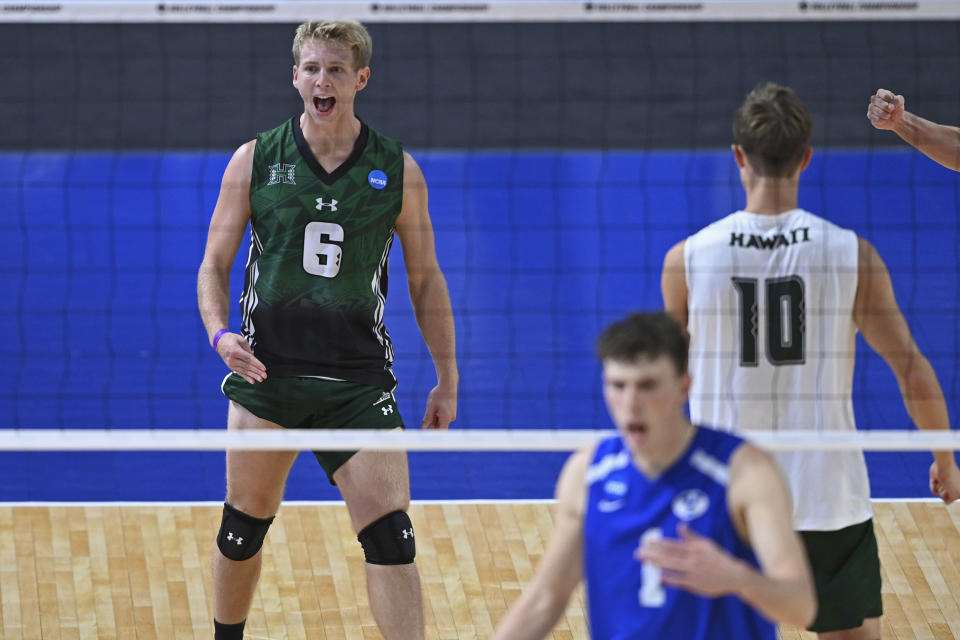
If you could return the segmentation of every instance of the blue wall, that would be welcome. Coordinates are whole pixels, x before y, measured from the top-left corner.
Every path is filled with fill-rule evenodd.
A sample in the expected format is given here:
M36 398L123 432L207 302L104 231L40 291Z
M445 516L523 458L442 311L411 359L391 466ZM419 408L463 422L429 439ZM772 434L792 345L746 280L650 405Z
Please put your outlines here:
M458 428L603 428L611 426L602 405L591 343L601 326L630 309L660 307L659 274L663 255L674 242L743 204L740 185L727 151L698 152L448 152L415 153L427 176L440 261L447 276L455 311L462 380ZM0 334L8 338L0 349L0 427L96 427L223 428L226 403L217 388L226 368L209 347L196 308L195 279L226 153L0 153L0 226L8 240L0 258L4 304L0 312ZM817 153L801 184L802 205L870 239L887 261L899 299L918 342L937 370L954 417L960 398L957 364L958 306L958 176L910 151L834 151ZM0 454L0 499L216 499L222 497L222 454L29 454ZM414 454L414 498L442 497L441 486L460 481L462 497L548 497L562 454L538 454L544 464L529 465L530 454L450 454ZM392 262L386 323L396 343L399 406L409 424L418 424L434 371L411 314L398 244ZM909 422L887 366L860 344L855 403L860 428L908 428ZM924 495L927 454L870 455L872 477L877 495ZM287 498L325 497L328 492L318 468L298 463ZM239 295L243 264L234 269L233 299ZM57 470L39 477L35 469Z

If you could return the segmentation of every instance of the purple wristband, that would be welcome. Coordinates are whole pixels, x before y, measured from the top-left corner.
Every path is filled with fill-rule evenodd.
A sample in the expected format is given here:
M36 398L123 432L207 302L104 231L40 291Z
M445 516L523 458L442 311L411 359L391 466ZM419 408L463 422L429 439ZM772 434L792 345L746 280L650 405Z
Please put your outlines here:
M213 339L212 346L216 352L217 346L220 339L224 334L230 331L227 329L220 329L215 335Z

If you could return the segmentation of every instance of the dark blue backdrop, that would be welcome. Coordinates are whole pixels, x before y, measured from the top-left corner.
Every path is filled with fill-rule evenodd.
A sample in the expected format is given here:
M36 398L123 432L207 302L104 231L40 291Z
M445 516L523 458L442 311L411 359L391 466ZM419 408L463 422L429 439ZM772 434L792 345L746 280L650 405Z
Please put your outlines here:
M673 243L743 204L737 174L727 151L694 152L415 152L428 179L440 261L448 280L455 312L462 381L458 428L608 428L591 343L600 327L631 309L660 307L659 275L662 256ZM226 404L217 387L226 369L207 344L195 304L195 277L227 153L0 153L0 198L6 250L0 253L4 305L0 312L0 427L224 428ZM896 151L834 151L817 153L801 184L802 205L871 239L888 263L899 299L919 343L937 370L954 416L960 394L956 362L958 326L958 176L915 153ZM0 453L0 500L217 500L224 494L222 453ZM414 498L548 497L565 454L434 453L411 456ZM409 425L419 424L426 393L434 382L432 364L418 333L406 293L399 245L394 246L386 321L396 344L399 405ZM861 428L900 429L910 426L892 374L861 342L855 386L855 407ZM871 476L877 496L924 496L928 454L869 454ZM312 458L304 455L293 471L288 499L335 498ZM233 298L239 295L245 247L234 271Z

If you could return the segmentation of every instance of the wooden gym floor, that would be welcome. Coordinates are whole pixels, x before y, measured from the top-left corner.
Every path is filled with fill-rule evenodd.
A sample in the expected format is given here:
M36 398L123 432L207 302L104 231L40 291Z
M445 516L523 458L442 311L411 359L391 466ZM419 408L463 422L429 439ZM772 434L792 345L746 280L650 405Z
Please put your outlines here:
M5 640L34 639L212 639L209 559L220 516L219 506L0 506L0 636ZM418 563L422 578L428 638L486 638L533 573L552 527L552 505L542 503L506 504L447 503L414 505L410 510L417 529ZM246 639L380 639L370 612L363 578L362 555L342 505L289 505L284 505L267 538L263 576L247 626ZM884 639L960 639L960 508L930 502L876 503L876 526L883 570ZM588 638L582 593L579 589L553 635L556 640ZM813 638L809 633L784 628L783 637L789 640Z

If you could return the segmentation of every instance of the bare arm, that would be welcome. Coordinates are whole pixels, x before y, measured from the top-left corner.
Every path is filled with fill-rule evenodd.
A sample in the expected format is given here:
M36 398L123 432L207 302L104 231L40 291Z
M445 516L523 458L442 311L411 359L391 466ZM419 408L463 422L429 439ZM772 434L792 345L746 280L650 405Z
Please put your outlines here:
M429 395L422 427L445 429L456 418L457 404L457 389L459 377L456 359L455 328L447 285L436 257L434 235L429 213L426 181L418 165L409 154L404 153L403 207L396 223L396 231L402 245L410 295L419 328L434 361L438 383Z
M816 612L816 596L806 554L799 536L793 529L791 499L788 487L777 465L767 453L747 444L741 446L734 454L730 463L731 476L728 491L728 499L734 520L742 523L744 537L756 554L762 573L758 573L748 567L737 595L755 607L767 617L803 628L812 623Z
M919 350L897 303L888 271L880 255L870 243L861 238L859 242L858 285L854 309L854 321L867 342L887 363L896 377L906 410L919 429L949 429L949 415L941 388L935 372L927 359ZM935 451L933 455L935 460L930 470L932 491L949 504L960 497L960 474L952 451Z
M665 255L661 279L661 288L665 311L676 319L686 331L688 318L688 294L685 270L684 253L685 241L681 241L672 247Z
M896 95L886 89L878 89L877 93L872 96L867 111L867 117L875 128L894 131L905 141L941 165L956 171L960 171L960 128L934 123L905 110L905 98L901 95Z
M210 223L204 257L199 269L197 286L199 310L211 344L217 331L229 328L229 281L231 268L250 218L249 191L255 141L250 141L236 150L225 170L218 199ZM246 341L237 333L227 333L222 336L217 345L217 351L228 366L249 382L262 381L266 376L266 368L253 355Z
M493 640L540 640L550 632L563 613L571 595L581 578L582 547L582 529L586 497L585 474L592 450L586 449L574 453L566 463L557 482L556 494L557 500L556 525L543 557L533 578L499 623L493 635Z
M760 571L728 553L710 539L697 534L684 525L680 527L681 540L646 541L637 553L641 561L650 562L664 569L663 582L703 596L735 595L771 620L806 628L814 618L816 607L815 596L806 556L798 536L792 529L789 493L778 469L768 455L746 443L736 451L730 461L730 482L727 492L731 517L741 535L751 546L759 561Z

